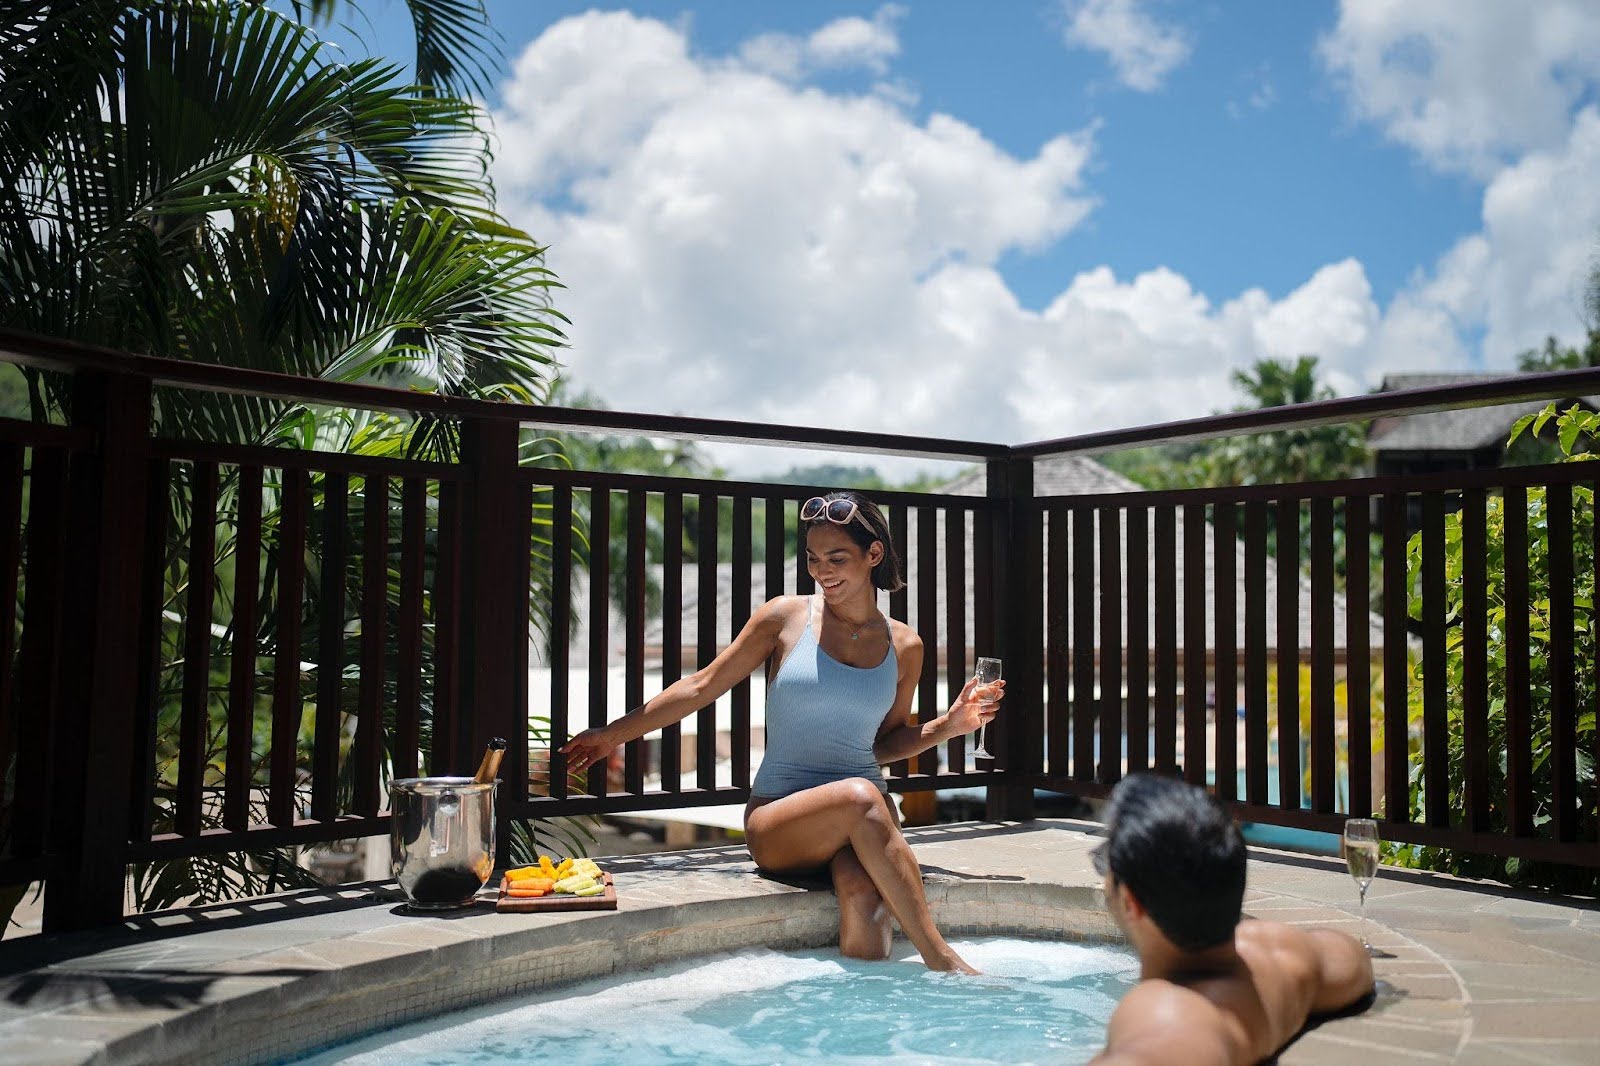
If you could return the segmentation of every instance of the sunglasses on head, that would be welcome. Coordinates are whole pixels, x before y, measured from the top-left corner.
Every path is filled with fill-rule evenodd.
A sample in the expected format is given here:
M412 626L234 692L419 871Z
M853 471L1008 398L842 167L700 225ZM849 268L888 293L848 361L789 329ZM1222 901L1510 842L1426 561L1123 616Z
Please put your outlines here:
M803 523L821 519L840 525L847 525L853 521L857 521L871 533L876 534L872 527L861 513L856 501L848 499L827 500L822 497L814 497L805 501L801 506L799 517Z

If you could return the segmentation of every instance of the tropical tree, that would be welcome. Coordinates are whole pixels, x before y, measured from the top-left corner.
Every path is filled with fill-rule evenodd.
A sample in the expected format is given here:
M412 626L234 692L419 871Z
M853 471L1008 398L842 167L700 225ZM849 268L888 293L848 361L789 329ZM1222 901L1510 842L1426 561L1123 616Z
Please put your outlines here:
M1230 439L1208 449L1199 460L1211 483L1239 485L1293 483L1350 477L1367 458L1364 424L1355 423L1331 426L1298 427ZM1293 361L1270 359L1258 361L1250 370L1237 370L1230 376L1233 383L1251 402L1235 410L1277 407L1335 398L1335 390L1317 378L1317 356L1304 355Z
M347 57L322 39L316 26L351 4L317 0L282 11L251 0L148 0L144 2L16 0L0 24L0 325L135 352L341 380L401 384L447 394L541 402L548 397L563 320L548 299L557 282L543 264L543 247L498 214L487 172L490 153L481 110L468 95L482 88L491 39L482 6L469 0L407 0L418 40L413 77L389 59ZM320 410L282 401L159 391L155 427L164 436L452 459L460 452L459 429L452 423ZM275 880L261 861L192 860L137 872L136 890L143 905L216 898L267 888ZM213 662L231 655L231 615L166 624L158 728L171 728L182 626L222 623ZM29 401L35 419L63 417L71 407L65 384L51 375L29 373ZM232 551L237 487L225 476L218 507L219 571ZM164 594L174 614L181 611L187 573L176 549L169 551ZM188 473L179 467L170 504L174 546L189 516ZM256 640L263 656L274 653L276 611L266 602ZM275 546L275 488L268 477L264 541ZM535 588L549 572L544 558L534 560ZM208 766L220 773L226 753L213 751ZM549 442L529 440L527 451L548 451Z

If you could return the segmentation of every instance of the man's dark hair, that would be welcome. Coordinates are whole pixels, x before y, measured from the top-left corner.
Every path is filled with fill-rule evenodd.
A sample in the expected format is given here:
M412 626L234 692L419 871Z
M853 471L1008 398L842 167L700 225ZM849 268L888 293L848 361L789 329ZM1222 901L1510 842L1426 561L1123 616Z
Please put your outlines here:
M1228 941L1240 919L1246 878L1246 854L1241 834L1226 811L1207 792L1173 778L1143 772L1126 778L1113 790L1106 813L1108 838L1093 854L1096 869L1128 887L1164 935L1182 950L1201 950Z

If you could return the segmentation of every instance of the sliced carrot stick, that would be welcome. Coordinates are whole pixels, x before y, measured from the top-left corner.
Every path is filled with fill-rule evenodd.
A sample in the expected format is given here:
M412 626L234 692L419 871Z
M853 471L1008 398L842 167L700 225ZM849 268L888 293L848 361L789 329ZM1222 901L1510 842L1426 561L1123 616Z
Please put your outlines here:
M547 878L534 876L529 877L509 878L509 887L516 888L536 888L548 892L553 886L554 882Z

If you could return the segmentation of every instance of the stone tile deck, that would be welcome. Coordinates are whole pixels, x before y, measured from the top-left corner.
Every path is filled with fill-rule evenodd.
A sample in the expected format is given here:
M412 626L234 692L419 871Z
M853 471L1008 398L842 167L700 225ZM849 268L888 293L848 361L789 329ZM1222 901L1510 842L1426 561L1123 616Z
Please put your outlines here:
M335 1039L508 995L689 956L755 945L813 947L831 942L836 914L831 894L757 876L742 847L610 859L622 902L618 912L536 916L496 914L488 906L427 918L406 913L391 885L357 886L139 918L113 930L0 943L0 1058L9 1063L273 1061ZM1323 1023L1299 1039L1280 1059L1287 1064L1422 1062L1592 1064L1600 1060L1600 914L1594 902L1541 898L1443 877L1385 869L1368 896L1372 940L1389 954L1376 962L1382 992L1371 1011ZM966 824L911 831L936 914L952 936L1027 932L1073 938L1114 937L1087 857L1093 826L1059 819L1022 824ZM1339 863L1257 850L1251 860L1246 910L1254 916L1357 930L1354 888Z

